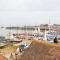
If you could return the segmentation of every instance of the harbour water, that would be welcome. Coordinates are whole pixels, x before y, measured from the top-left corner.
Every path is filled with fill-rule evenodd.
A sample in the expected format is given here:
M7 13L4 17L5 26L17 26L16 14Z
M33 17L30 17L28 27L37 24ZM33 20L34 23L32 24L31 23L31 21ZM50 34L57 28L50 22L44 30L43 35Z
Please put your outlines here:
M11 30L4 28L0 28L0 36L5 36L9 33L24 33L28 31L22 30L18 30L18 31L15 29L11 29ZM34 31L30 30L28 32L32 33Z

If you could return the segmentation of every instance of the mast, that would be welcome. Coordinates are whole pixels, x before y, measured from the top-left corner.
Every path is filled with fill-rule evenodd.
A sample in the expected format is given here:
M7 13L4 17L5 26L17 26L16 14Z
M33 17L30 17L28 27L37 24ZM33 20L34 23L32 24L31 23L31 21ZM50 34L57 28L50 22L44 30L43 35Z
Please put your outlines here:
M38 32L40 35L40 27L38 27Z
M44 40L47 41L47 33L45 28L44 36ZM49 22L48 26L49 32L51 32L50 25L50 16L49 18Z
M51 32L50 21L50 15L49 18L49 32Z
M19 28L17 24L17 38L19 33L18 32L18 30Z
M11 25L10 23L10 28L9 35L9 39L11 39Z
M25 35L27 32L27 25L25 23Z
M34 35L35 34L37 33L37 28L35 27Z

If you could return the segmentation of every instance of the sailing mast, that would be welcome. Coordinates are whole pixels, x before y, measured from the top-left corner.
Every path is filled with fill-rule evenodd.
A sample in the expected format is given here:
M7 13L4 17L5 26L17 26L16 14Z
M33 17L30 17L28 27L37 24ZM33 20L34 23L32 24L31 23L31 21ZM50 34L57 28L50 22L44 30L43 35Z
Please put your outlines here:
M40 27L38 27L38 32L40 35Z
M44 39L46 42L47 40L47 35L46 30L45 28ZM49 32L51 32L50 25L50 16L49 19L49 25L48 23Z
M9 36L10 41L11 39L11 25L10 23L10 27Z
M49 18L49 25L48 23L49 27L49 32L51 32L50 21L50 16Z
M19 28L17 24L17 26L17 38L18 36L18 30Z

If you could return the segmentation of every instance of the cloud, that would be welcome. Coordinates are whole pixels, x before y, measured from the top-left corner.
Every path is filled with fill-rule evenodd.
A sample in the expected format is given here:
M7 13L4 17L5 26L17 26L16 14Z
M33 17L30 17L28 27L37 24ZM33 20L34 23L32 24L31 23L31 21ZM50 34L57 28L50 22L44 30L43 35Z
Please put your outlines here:
M49 23L49 15L51 18L52 23L59 23L60 15L60 0L0 0L0 25L8 25L12 24L12 25L16 24L20 25L18 24L22 25L26 25L24 24L31 25L38 24L38 25L42 23ZM52 17L53 15L53 19Z
M30 11L51 11L60 10L60 0L0 0L0 10L5 10L18 11L27 11L25 12Z
M32 0L0 0L0 10L12 10L10 11L15 10L16 10L19 11L17 10L22 11L27 11L31 10L31 5L32 1L31 3Z
M33 0L33 11L53 11L60 10L60 0Z

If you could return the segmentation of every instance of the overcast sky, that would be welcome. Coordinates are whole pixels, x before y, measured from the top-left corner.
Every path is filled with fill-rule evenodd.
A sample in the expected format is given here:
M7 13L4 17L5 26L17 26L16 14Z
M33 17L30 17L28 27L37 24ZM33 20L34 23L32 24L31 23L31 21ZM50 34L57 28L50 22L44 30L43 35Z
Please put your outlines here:
M15 26L16 25L21 25L19 26L28 25L39 25L45 23L43 24L48 23L49 23L49 16L50 18L50 23L52 24L56 23L54 24L60 24L60 0L0 0L0 26L4 26L2 25L7 26L11 25L10 24Z

